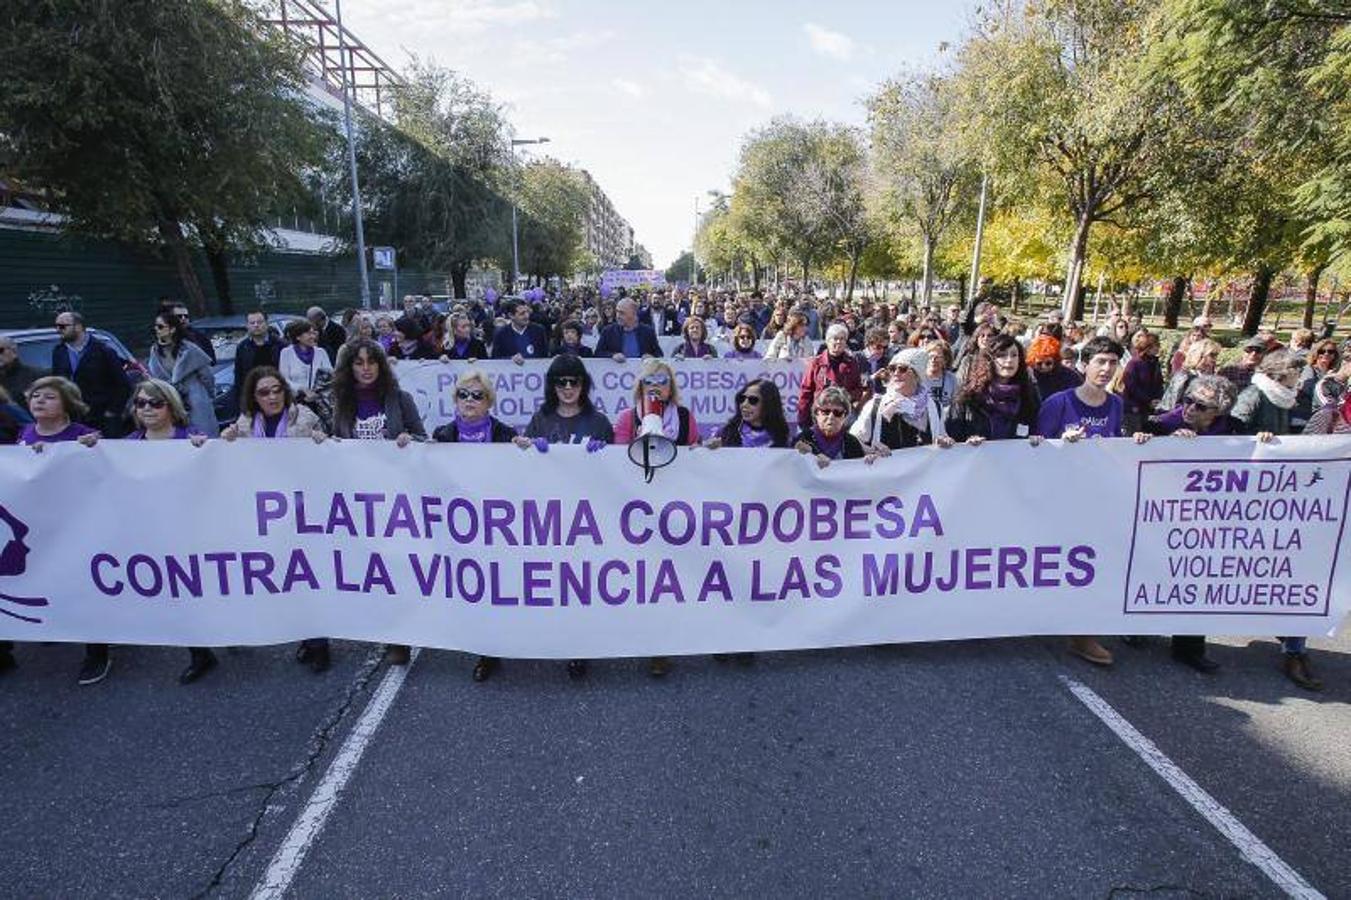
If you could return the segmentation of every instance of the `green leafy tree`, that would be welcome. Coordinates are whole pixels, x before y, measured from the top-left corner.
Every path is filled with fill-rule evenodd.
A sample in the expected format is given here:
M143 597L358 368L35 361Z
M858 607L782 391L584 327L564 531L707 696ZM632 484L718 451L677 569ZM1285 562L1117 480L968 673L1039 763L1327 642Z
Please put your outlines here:
M227 254L257 245L261 228L278 205L306 196L305 173L320 161L325 136L311 107L300 98L306 86L298 48L264 27L251 6L241 0L119 0L34 0L3 7L0 25L0 166L45 187L54 209L69 216L71 227L84 233L162 247L173 261L187 300L200 314L206 311L206 297L193 268L192 248L198 238L205 242L223 301L228 302Z
M585 226L591 200L590 189L582 172L548 157L524 166L520 204L523 215L519 228L521 273L545 278L554 275L569 276L595 267L596 262L585 246Z

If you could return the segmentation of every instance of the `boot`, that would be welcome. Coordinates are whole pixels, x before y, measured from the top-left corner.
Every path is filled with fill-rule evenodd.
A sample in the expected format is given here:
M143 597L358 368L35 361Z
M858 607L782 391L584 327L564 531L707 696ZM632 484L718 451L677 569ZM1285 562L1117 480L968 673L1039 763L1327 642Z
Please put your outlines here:
M1307 653L1285 654L1283 666L1284 673L1290 680L1303 689L1311 691L1321 691L1324 683L1313 675Z

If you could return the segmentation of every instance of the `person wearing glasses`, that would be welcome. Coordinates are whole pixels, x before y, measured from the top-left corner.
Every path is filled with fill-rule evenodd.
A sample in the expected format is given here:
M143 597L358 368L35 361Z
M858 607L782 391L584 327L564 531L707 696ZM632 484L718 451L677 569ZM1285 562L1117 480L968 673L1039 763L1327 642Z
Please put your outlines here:
M1307 363L1301 374L1297 390L1296 406L1291 409L1291 428L1301 429L1306 425L1315 410L1315 389L1319 381L1337 371L1341 360L1341 355L1336 342L1330 339L1324 339L1313 344L1308 352Z
M131 418L135 428L125 439L130 440L189 440L194 447L201 447L208 438L191 427L188 415L178 392L170 383L152 377L138 384L131 401ZM189 664L178 677L181 685L193 684L218 665L218 660L213 651L206 647L189 647L190 657Z
M1051 335L1043 334L1033 339L1029 344L1026 351L1026 364L1034 379L1039 395L1043 399L1066 390L1071 390L1079 386L1083 380L1081 375L1073 369L1063 364L1061 352L1062 342Z
M532 417L523 435L515 438L516 444L522 448L553 444L585 444L592 450L614 441L614 430L607 418L595 408L590 396L592 381L589 373L579 357L568 353L555 357L546 373L546 386L542 406Z
M730 338L731 348L724 355L724 359L753 360L758 361L762 359L761 354L756 351L756 339L754 326L746 322L739 322L732 330Z
M154 320L154 344L149 355L148 366L151 377L173 384L187 411L192 428L210 438L220 434L213 403L215 384L211 361L203 350L189 339L182 320L171 314L161 312Z
M918 348L908 348L893 355L886 369L887 377L885 393L873 396L866 402L850 431L866 448L885 455L895 450L932 445L944 448L952 446L953 442L946 434L939 406L924 381L930 358L926 351Z
M639 435L642 419L649 414L658 415L662 421L662 430L665 436L680 446L696 446L699 442L699 428L691 409L681 404L673 370L669 364L659 359L650 358L643 361L634 385L632 407L620 413L613 425L614 443L627 445Z
M789 444L789 426L786 420L781 395L776 385L768 379L758 378L747 383L735 396L735 413L715 436L704 443L705 448L716 449L723 447L752 448L787 448Z
M221 438L229 442L242 438L308 438L319 444L326 439L319 417L309 408L296 402L291 387L276 368L264 366L251 369L243 382L240 398L241 413L237 421L222 431ZM317 675L327 671L331 665L330 644L328 638L310 638L302 641L295 658Z
M483 371L470 367L459 373L454 386L455 414L453 421L434 430L432 438L437 443L491 443L496 444L512 442L517 435L512 428L491 415L496 397L491 381ZM471 675L475 682L485 681L498 667L501 659L491 656L478 656Z
M131 392L131 382L127 375L123 361L112 348L87 332L81 315L73 311L63 311L55 317L55 328L61 341L53 348L50 369L52 375L69 379L79 388L85 411L81 421L108 437L116 437L124 433L123 420L126 404Z
M799 434L795 447L799 453L812 455L820 468L826 468L832 461L841 460L863 459L871 463L877 456L866 451L861 442L846 430L845 426L852 409L852 400L844 389L835 385L829 385L816 392L810 412L811 424Z

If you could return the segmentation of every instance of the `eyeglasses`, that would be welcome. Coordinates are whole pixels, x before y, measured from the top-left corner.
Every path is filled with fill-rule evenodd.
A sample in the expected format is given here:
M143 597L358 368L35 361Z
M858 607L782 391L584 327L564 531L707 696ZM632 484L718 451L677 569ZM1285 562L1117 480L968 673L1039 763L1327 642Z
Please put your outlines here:
M816 409L816 414L828 416L834 418L845 418L847 415L847 411L839 408L827 408L823 407Z
M455 395L457 400L470 400L479 401L483 400L486 395L484 391L480 390L458 389Z
M760 405L762 398L758 395L744 394L746 395L741 395L736 399L739 405L744 403L753 407Z
M670 377L664 374L653 375L645 376L642 380L643 386L656 387L660 387L667 386L670 382Z
M553 380L556 387L563 388L574 388L580 386L582 380L578 377L566 376L562 376Z
M162 399L155 399L144 397L136 397L133 401L133 405L137 410L150 408L153 409L162 409L168 404Z
M1218 407L1195 398L1187 398L1185 405L1201 413L1214 412L1218 411Z
M254 393L255 397L261 397L280 396L284 394L283 389L279 386L261 387L256 389Z
M1316 355L1320 357L1325 356L1338 357L1338 351L1334 348L1326 348L1319 351Z

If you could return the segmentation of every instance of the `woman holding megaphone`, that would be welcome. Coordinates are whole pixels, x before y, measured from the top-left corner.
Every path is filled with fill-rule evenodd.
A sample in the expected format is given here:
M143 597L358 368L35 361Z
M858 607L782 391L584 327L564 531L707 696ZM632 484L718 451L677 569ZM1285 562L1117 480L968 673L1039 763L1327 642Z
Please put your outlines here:
M667 362L650 357L642 362L634 387L632 408L621 412L614 423L614 440L616 444L628 445L643 434L643 422L651 416L659 420L662 434L679 446L697 446L699 442L699 428L692 412L687 407L680 405L674 372ZM668 657L651 657L649 661L649 673L654 677L663 677L669 672L670 664Z

